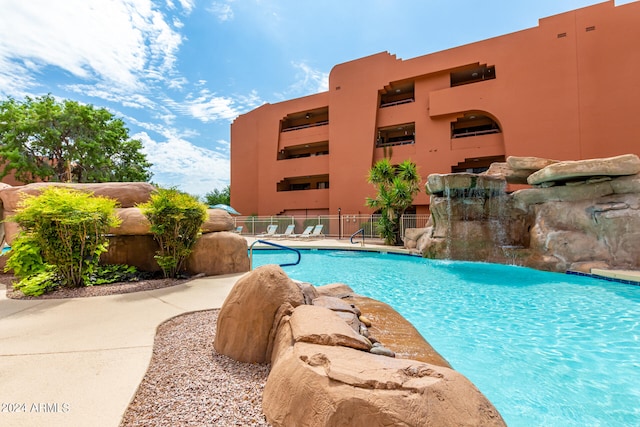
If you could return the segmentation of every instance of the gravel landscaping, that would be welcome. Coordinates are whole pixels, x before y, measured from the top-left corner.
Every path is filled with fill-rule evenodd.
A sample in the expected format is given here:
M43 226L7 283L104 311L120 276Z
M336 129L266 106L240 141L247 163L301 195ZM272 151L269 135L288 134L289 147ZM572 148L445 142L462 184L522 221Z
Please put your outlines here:
M124 415L121 426L268 426L262 411L262 393L269 371L269 365L241 363L215 352L213 346L218 310L208 310L180 315L161 324L157 331L151 362L135 396Z

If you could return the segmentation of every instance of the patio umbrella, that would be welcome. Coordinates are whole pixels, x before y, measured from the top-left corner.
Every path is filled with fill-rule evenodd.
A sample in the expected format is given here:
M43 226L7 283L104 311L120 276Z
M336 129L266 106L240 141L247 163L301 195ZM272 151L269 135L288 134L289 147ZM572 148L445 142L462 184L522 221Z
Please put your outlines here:
M241 215L240 213L230 206L223 204L217 204L215 205L209 206L209 208L214 209L220 209L224 210L233 215Z

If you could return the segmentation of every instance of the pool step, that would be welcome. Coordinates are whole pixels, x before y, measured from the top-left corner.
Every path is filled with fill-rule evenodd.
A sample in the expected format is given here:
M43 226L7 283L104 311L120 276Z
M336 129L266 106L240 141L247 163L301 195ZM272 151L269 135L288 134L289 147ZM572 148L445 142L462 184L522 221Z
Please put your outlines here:
M611 270L592 268L589 273L568 270L567 274L579 275L623 283L635 285L640 285L640 271L628 270Z

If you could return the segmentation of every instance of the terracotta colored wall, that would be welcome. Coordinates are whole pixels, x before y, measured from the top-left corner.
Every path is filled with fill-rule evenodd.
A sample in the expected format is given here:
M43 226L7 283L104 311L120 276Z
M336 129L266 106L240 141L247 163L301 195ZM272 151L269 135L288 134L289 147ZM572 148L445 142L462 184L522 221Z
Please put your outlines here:
M627 153L640 154L640 140L634 126L640 105L640 86L635 75L640 66L640 52L635 45L640 36L640 1L615 7L613 0L589 7L542 19L537 27L479 42L407 60L401 60L385 52L336 65L330 73L328 92L261 107L237 118L231 128L231 204L244 214L272 215L287 211L337 214L338 207L345 213L370 212L364 205L365 196L374 196L373 186L366 183L367 172L385 153L374 145L378 128L415 122L415 144L392 147L392 160L396 163L408 158L416 162L424 179L431 173L449 173L452 167L468 159L504 155L547 157L562 160L607 157ZM488 115L500 125L501 133L465 138L451 139L451 123L466 113ZM329 126L280 133L280 121L289 114L323 107L329 108ZM414 82L414 102L379 109L379 91L391 83L409 80ZM495 66L495 79L450 88L450 73L472 64ZM276 185L285 177L329 174L330 189L276 192ZM327 140L330 155L277 161L278 151L288 146ZM414 200L420 212L425 212L429 197L422 193Z

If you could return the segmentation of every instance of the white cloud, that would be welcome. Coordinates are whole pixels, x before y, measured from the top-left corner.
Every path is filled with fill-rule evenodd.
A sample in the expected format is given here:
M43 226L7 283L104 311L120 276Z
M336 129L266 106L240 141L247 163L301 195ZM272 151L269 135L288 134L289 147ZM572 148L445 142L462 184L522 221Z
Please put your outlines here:
M150 0L66 0L60 3L47 0L13 1L11 6L3 6L0 18L0 63L8 61L15 66L31 62L31 68L41 70L46 66L54 66L83 79L101 81L109 84L131 89L138 88L144 78L160 78L174 68L176 53L182 41L181 35L174 31ZM192 2L182 1L183 8L193 7Z
M234 18L234 13L230 3L234 0L228 0L225 2L220 2L216 1L212 2L210 6L206 10L216 16L219 21L223 22L231 20Z
M87 96L117 103L129 108L142 109L150 109L152 110L156 108L156 103L141 93L131 93L120 88L116 88L103 84L90 85L86 84L75 84L63 86L66 90Z
M229 183L230 169L229 158L221 153L196 146L185 140L177 137L172 137L163 142L157 142L151 139L145 132L141 132L131 137L141 140L144 146L143 151L146 155L148 160L153 164L151 170L154 174L152 181L164 187L176 187L191 194L203 195L215 189L222 189Z
M5 59L4 60L0 54L0 92L16 98L22 98L28 94L27 90L38 85L35 80L31 75L26 67L12 62Z
M183 114L191 116L205 123L221 120L232 121L239 115L261 105L265 102L260 98L255 90L251 91L248 95L220 96L211 92L207 89L203 89L195 96L192 94L188 95L186 100L180 103L170 99L164 99L166 105Z
M314 69L304 62L293 62L292 64L298 71L296 75L297 82L291 86L291 91L298 93L316 93L323 92L328 90L329 73Z
M182 8L187 14L191 12L195 6L195 1L193 0L178 0ZM175 4L171 0L167 0L167 5L170 9L174 9L176 8Z
M188 112L194 117L206 123L207 122L218 120L227 120L231 121L240 114L239 110L234 106L235 102L232 98L221 96L216 96L213 94L205 93L197 98L186 102L185 105Z

